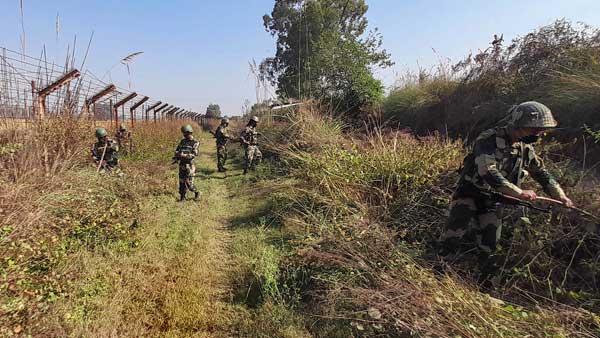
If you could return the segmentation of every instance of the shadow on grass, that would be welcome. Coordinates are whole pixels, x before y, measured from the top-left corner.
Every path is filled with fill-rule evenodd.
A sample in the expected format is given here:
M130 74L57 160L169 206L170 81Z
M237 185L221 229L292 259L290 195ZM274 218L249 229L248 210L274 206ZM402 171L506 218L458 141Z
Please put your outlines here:
M204 175L211 175L215 173L216 171L215 169L207 168L206 168L203 167L198 169L198 172Z
M232 229L239 229L256 227L261 224L276 224L280 223L276 221L276 217L273 216L272 207L268 204L263 201L250 207L244 212L236 216L231 218L228 223L228 227Z

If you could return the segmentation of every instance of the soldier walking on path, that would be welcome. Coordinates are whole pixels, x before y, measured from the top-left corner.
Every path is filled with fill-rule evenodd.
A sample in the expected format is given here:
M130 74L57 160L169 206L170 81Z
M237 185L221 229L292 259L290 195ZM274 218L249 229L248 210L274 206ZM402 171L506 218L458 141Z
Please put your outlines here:
M123 155L127 155L131 149L130 150L131 144L131 132L127 130L126 126L125 125L121 125L115 135L115 138L118 144L120 150Z
M184 137L177 146L173 159L174 163L179 163L179 192L180 196L179 201L185 201L186 194L188 190L194 192L194 200L198 200L200 194L194 185L195 165L193 161L198 154L199 142L193 138L193 127L189 124L181 127L181 131Z
M481 133L475 141L473 151L465 157L459 180L450 205L450 212L445 231L440 239L441 245L440 255L444 256L462 251L466 246L473 245L472 240L476 242L482 279L486 280L497 268L496 246L501 234L502 225L499 204L490 193L498 193L530 202L538 198L534 190L524 190L519 187L528 174L543 187L544 191L552 197L561 201L568 207L573 207L573 203L567 196L555 179L545 168L541 158L536 154L533 145L544 131L556 127L557 123L548 107L538 102L531 101L522 103L512 108L509 115L499 126ZM476 226L470 229L469 224L473 218Z
M262 158L262 154L258 146L258 136L261 134L256 131L257 124L259 120L257 116L253 116L248 123L245 129L240 136L240 140L245 149L245 153L244 174L248 174L247 173L249 169L254 169L257 161L258 163Z
M91 151L92 158L98 167L98 171L102 170L108 172L114 170L118 165L118 161L117 154L119 150L118 144L113 140L107 137L107 133L106 129L102 128L96 128L95 135L98 141L93 144Z
M216 138L217 156L217 166L219 172L223 172L227 171L225 165L227 158L227 145L231 137L228 130L229 119L223 118L220 124L215 131L214 136Z

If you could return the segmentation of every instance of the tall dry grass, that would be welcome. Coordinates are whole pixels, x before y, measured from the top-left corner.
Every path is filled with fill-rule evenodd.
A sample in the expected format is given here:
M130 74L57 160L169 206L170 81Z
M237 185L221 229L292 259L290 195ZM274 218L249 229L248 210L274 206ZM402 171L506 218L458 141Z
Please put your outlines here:
M179 135L180 121L164 122L160 124L140 123L134 131L134 144L137 150L122 161L125 177L98 174L89 154L94 138L94 127L91 122L67 117L62 117L19 126L6 124L0 131L1 146L0 151L0 260L0 335L31 332L44 332L39 321L57 299L68 296L73 289L71 284L76 276L67 267L70 256L80 248L95 249L113 242L126 241L135 230L139 213L139 202L146 196L171 192L161 174L166 171Z
M447 216L447 207L460 162L465 153L460 143L438 136L416 138L404 132L385 133L377 129L367 134L342 133L335 119L323 117L308 108L293 117L286 129L278 128L273 137L278 140L271 150L276 153L294 182L288 191L278 194L274 213L280 216L285 232L294 239L296 253L282 264L281 283L299 294L304 303L299 304L307 316L318 318L312 326L314 335L331 337L362 336L390 336L483 337L564 336L593 337L599 333L596 299L599 291L595 282L598 269L593 267L600 237L584 228L595 225L590 220L558 210L551 217L509 209L501 251L505 256L504 267L498 272L497 289L491 293L504 301L495 300L478 291L476 281L476 259L466 256L448 267L448 274L441 276L431 267L436 263L433 247ZM579 204L592 208L595 202L584 200L583 195L598 194L597 186L567 188ZM568 180L566 163L548 162L563 184Z
M504 117L510 106L524 101L537 100L549 106L559 121L561 127L577 130L584 125L599 126L600 120L596 113L600 107L598 89L600 50L600 32L597 28L564 20L559 20L512 41L502 41L484 49L475 55L470 55L451 67L443 65L432 71L422 70L420 74L401 78L399 84L391 92L384 102L385 115L390 123L424 133L436 131L473 140L479 133Z

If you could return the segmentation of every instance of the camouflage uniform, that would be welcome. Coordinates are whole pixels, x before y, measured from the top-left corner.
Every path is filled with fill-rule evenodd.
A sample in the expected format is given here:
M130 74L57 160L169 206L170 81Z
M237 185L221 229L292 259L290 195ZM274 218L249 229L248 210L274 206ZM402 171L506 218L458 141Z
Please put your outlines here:
M222 124L216 129L215 133L217 152L217 164L219 172L225 171L225 165L227 158L227 144L230 138L231 138L228 132L228 127Z
M458 251L462 245L469 244L468 236L472 241L473 235L481 256L485 261L495 252L497 242L500 238L502 226L498 203L485 196L484 192L495 191L518 198L522 192L520 186L524 179L529 175L540 184L548 194L555 198L560 199L566 196L559 184L545 168L541 159L535 152L533 145L522 141L511 142L509 135L510 128L537 128L522 122L523 114L518 112L512 114L511 119L506 127L498 127L483 132L476 139L472 153L465 157L459 181L450 205L450 213L445 232L442 236L442 250L449 253ZM537 121L542 125L550 127L556 126L556 121ZM473 218L475 222L475 227L470 229L469 224ZM536 109L548 108L541 104L542 108L533 106ZM524 102L526 114L528 106ZM549 108L547 114L551 116Z
M199 142L191 138L192 139L183 138L177 147L173 159L179 162L179 193L182 197L183 200L187 191L191 191L198 195L198 191L194 185L195 165L193 161L198 154Z
M123 155L127 155L129 151L130 148L131 132L129 131L123 127L122 127L115 133L115 138L118 144L120 150Z
M119 150L118 143L111 139L107 138L106 137L106 141L100 140L93 144L91 151L92 159L98 164L102 159L102 163L100 166L101 170L110 171L114 169L118 166L118 161L117 154ZM104 152L104 158L102 156ZM103 150L106 148L106 151Z
M255 166L256 162L262 160L262 154L258 146L258 134L255 126L248 125L242 133L240 137L245 149L245 155L244 172L246 173L247 171Z

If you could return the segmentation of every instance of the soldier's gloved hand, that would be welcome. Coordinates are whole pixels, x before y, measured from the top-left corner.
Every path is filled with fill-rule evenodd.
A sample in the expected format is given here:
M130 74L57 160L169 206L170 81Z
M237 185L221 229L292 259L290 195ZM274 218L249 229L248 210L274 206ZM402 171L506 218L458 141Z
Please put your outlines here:
M571 199L565 196L566 197L561 198L560 200L567 208L571 208L575 206Z
M537 199L537 194L532 190L523 190L520 196L519 197L520 199L529 201L533 201Z

